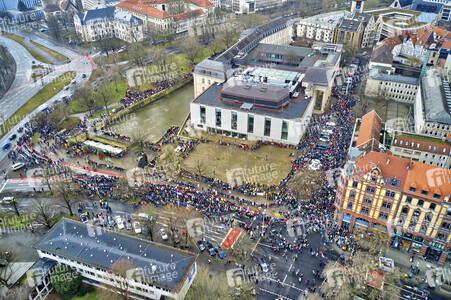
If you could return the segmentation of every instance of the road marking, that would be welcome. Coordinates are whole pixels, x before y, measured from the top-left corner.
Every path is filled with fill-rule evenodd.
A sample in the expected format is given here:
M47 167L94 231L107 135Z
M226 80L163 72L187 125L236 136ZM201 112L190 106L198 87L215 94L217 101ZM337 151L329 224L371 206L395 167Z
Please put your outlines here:
M283 281L281 282L284 283L287 277L287 274L286 274Z
M289 271L290 271L293 265L294 264L291 264L288 270Z
M0 194L1 193L6 185L7 181L6 179L2 186L0 190Z
M273 292L262 288L259 288L259 290L260 290L267 293L274 295L283 299L287 299L290 300L292 299L279 294Z
M124 213L126 212L120 211L116 211L116 213L126 214Z
M255 244L253 249L251 253L251 256L253 254L257 246L261 239L261 237L260 237L256 244Z

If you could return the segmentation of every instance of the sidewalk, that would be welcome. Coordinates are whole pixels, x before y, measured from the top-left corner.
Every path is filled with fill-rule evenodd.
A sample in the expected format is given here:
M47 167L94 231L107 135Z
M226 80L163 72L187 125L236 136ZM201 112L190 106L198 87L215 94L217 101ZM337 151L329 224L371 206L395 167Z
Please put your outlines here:
M436 268L442 269L446 267L445 265L440 265L437 263L422 259L417 256L414 256L414 261L410 263L410 255L390 247L385 252L385 257L391 258L395 262L395 266L399 267L403 275L404 274L410 274L410 266L416 267L418 261L420 271L418 275L414 275L411 279L406 278L406 281L411 283L411 285L424 288L430 290L427 286L425 279L425 274L429 267L433 269ZM444 282L442 285L435 287L434 293L438 294L443 297L447 299L451 299L451 288L448 284L449 278L445 278ZM347 251L344 251L340 248L334 243L328 243L331 247L341 255L342 253L347 260L351 255L351 252Z

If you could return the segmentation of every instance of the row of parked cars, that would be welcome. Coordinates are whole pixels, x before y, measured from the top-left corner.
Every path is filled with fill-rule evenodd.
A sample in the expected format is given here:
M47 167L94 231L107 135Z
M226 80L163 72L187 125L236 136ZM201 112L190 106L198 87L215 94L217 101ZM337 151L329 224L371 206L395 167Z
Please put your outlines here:
M321 161L323 156L319 153L322 153L326 152L329 148L330 143L333 136L333 131L336 126L336 122L328 122L326 123L326 127L320 134L320 139L319 137L320 142L317 144L315 153L313 158L309 166L309 169L312 170L316 171L321 169L322 165Z
M203 252L204 252L206 249L209 254L209 255L214 256L218 255L219 258L223 259L227 256L226 255L220 246L213 246L211 242L208 240L207 240L204 245L204 242L200 240L198 242L197 240L197 245L200 251Z

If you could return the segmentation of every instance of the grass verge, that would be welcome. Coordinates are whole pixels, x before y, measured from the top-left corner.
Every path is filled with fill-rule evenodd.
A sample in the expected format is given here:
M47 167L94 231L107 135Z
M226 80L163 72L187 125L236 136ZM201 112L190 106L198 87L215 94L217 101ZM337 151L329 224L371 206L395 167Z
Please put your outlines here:
M69 58L57 52L42 45L33 41L30 42L44 51L48 53L57 59L63 62L67 60Z
M11 128L15 126L24 116L26 116L39 106L55 95L59 92L68 84L75 78L76 72L71 71L63 74L55 79L43 88L15 112L10 118L5 121L7 128ZM7 131L0 134L0 138L4 136L4 134L9 130L4 130Z
M53 63L49 61L41 55L30 48L23 43L24 38L20 36L7 32L2 31L2 35L15 41L22 45L35 59L41 62L49 64L51 64Z
M14 213L9 213L7 214L0 214L0 228L23 228L26 224L31 222L33 218L33 214L22 214L18 216Z

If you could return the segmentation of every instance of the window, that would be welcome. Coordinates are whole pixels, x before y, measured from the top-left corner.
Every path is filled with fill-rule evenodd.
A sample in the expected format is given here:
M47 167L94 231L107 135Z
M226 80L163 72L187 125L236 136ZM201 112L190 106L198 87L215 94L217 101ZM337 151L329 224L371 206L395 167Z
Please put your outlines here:
M402 212L401 210L401 214L407 215L405 214L407 214L409 210L408 207L403 207Z
M269 118L265 118L264 137L265 136L270 136L271 130L271 119Z
M435 193L433 195L434 200L435 199L439 199L440 197L440 195Z
M417 221L411 220L409 226L408 227L412 229L414 229L417 223L415 222Z
M233 112L232 110L231 115L231 128L232 130L236 130L237 128L237 112Z
M387 206L387 202L383 202L382 207L382 208L386 208Z
M353 204L354 203L350 202L348 204L348 209L352 209Z
M288 122L286 121L282 121L282 130L281 139L286 140L287 140L288 136Z
M406 202L409 203L411 203L412 199L412 197L411 196L407 196L406 198Z
M402 219L399 219L398 224L401 225L404 223L404 219L400 218Z
M205 106L200 106L200 112L201 124L205 124L206 120L206 110Z
M443 222L441 228L442 229L449 230L451 227L451 223Z
M352 187L355 188L359 187L358 186L358 181L353 181Z
M372 201L372 198L366 197L365 196L364 203L366 203L364 204L371 205Z
M420 230L420 232L425 233L427 230L427 226L425 225L421 225Z
M432 215L433 214L429 213L425 215L425 221L431 221L432 217Z
M370 187L368 186L366 190L366 191L370 193L374 193L375 192L375 188L374 187Z
M430 210L435 210L436 206L436 204L435 203L431 203L429 207Z
M254 115L248 115L248 130L247 128L248 133L253 133L254 127Z
M355 193L353 190L350 194L350 199L354 199L355 197Z
M413 217L419 217L421 213L420 211L416 210L413 212Z
M445 241L447 237L447 235L442 233L438 233L437 238L437 239Z
M416 188L412 187L410 187L409 190L411 192L416 192Z
M221 127L221 109L217 109L215 110L216 116L216 125L217 127Z
M421 207L423 206L424 202L424 200L419 200L417 205Z

